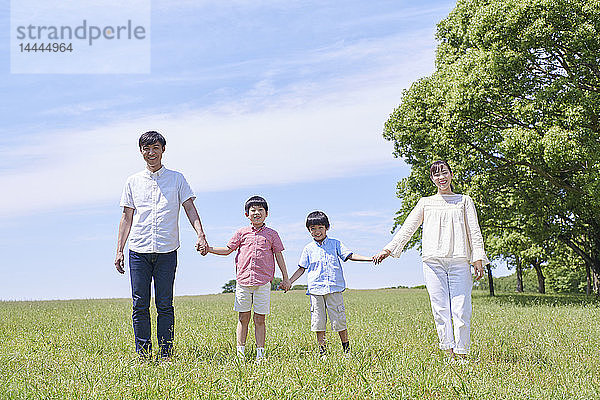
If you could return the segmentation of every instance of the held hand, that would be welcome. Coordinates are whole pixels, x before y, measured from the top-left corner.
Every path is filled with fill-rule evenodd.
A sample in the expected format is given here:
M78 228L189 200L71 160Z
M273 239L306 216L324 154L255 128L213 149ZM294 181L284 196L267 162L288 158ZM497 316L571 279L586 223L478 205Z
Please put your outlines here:
M290 290L292 285L289 279L287 279L283 281L285 286L284 287L284 291L286 292Z
M473 264L475 272L475 280L477 281L481 279L484 275L484 268L482 264L482 260L478 260L473 263Z
M200 236L198 236L198 239L196 245L196 250L201 253L202 256L205 256L208 252L208 248L209 248L208 244L204 235Z
M382 261L390 255L390 252L387 250L382 250L382 251L374 256L373 257L373 261L375 265L377 265L381 263Z
M285 291L283 292L287 292L291 288L291 284L289 280L290 279L285 279L280 282L279 287L281 289Z
M116 268L116 269L120 274L124 274L124 256L122 251L118 251L116 256L114 264Z

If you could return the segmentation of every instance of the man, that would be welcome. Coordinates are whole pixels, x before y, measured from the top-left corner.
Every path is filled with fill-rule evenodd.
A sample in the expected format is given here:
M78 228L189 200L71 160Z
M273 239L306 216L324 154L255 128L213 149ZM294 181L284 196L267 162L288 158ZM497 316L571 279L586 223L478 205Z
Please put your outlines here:
M154 279L155 301L157 312L157 335L161 358L168 359L172 356L174 326L173 289L179 244L178 216L181 204L198 236L196 248L203 255L207 254L208 247L199 216L193 202L195 197L189 185L181 173L166 169L162 164L162 156L165 150L166 140L159 132L150 131L141 135L139 142L140 151L146 163L146 169L129 177L126 182L120 204L123 208L123 213L119 224L117 250L115 266L119 273L124 274L124 248L129 236L129 263L133 303L133 322L136 350L140 357L147 358L151 356L151 327L149 310L151 294L151 283Z

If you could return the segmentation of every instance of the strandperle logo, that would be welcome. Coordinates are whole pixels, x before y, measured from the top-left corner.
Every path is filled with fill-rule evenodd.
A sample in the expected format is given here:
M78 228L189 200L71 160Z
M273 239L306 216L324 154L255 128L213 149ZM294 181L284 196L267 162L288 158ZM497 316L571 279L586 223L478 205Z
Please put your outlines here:
M19 40L44 41L46 40L53 41L59 40L63 41L68 40L86 40L89 46L93 45L94 41L101 40L142 40L146 39L146 28L141 25L136 25L129 19L125 24L119 25L108 25L100 26L89 24L87 19L83 19L82 24L74 27L69 25L53 26L55 25L21 25L16 28L16 38Z
M10 44L11 48L11 73L52 73L69 74L150 73L151 61L151 0L63 0L59 1L37 0L11 0Z

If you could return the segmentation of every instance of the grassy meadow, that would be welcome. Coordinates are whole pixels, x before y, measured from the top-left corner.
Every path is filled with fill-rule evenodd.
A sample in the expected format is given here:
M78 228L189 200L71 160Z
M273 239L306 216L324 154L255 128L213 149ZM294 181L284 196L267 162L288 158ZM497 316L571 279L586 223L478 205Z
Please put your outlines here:
M325 361L316 356L315 335L310 332L308 299L303 292L273 293L271 313L267 320L267 362L255 365L253 333L249 334L246 362L235 358L235 332L236 314L232 311L233 295L227 294L176 298L176 356L172 363L141 363L135 358L131 322L131 301L126 299L31 302L0 302L0 399L251 399L262 398L285 399L344 399L348 398L443 399L600 399L600 304L595 298L551 295L544 296L503 294L491 299L484 293L474 292L471 364L464 366L447 364L438 346L426 290L420 289L386 289L365 291L347 290L345 297L352 351L351 358L343 357L338 337L328 333L330 355Z

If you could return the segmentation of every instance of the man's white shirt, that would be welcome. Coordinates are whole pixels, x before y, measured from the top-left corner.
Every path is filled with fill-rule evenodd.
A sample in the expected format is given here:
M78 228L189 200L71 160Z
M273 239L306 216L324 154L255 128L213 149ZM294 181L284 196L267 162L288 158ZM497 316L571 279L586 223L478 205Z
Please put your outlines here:
M146 169L129 177L125 184L121 199L120 206L134 209L133 221L129 237L129 249L139 253L166 253L180 248L178 224L180 205L188 199L195 199L194 193L182 174L176 171L169 170L162 166L159 170L153 173Z

